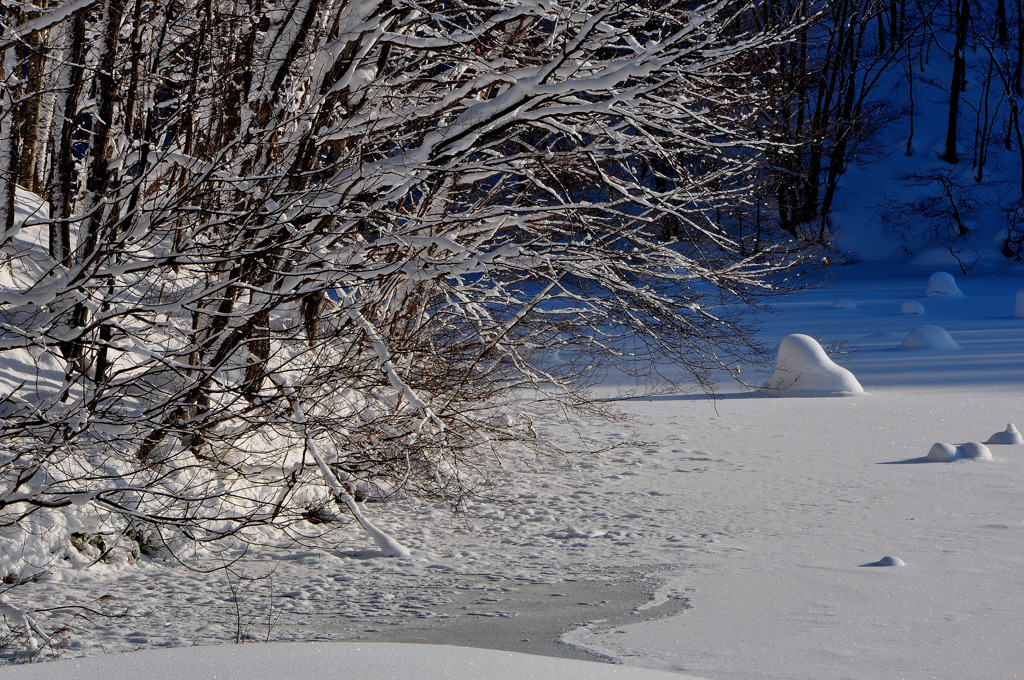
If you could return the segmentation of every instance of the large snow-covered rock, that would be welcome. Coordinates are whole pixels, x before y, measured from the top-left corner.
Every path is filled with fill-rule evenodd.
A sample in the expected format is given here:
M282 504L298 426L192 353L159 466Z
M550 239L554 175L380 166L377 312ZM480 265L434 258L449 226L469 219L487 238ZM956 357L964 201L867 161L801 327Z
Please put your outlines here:
M930 276L925 295L930 297L933 296L963 296L953 276L946 272L935 272Z
M902 342L901 347L907 349L935 351L952 351L962 349L944 328L933 325L924 325L916 328L910 332Z
M1020 445L1024 444L1024 438L1014 424L1009 423L1004 431L994 433L985 443L996 445Z
M830 359L817 341L807 335L793 334L783 338L780 344L774 373L762 388L763 392L780 396L814 397L819 396L847 396L864 392L863 388L853 374L848 370L836 364Z

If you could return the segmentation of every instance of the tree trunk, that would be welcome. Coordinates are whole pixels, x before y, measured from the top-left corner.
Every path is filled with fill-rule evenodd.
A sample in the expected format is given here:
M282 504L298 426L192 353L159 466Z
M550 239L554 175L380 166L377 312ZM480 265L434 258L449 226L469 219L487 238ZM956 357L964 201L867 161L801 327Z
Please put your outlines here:
M956 164L957 160L957 139L959 106L962 88L965 81L965 55L966 43L969 21L969 0L960 0L958 5L952 81L950 87L950 99L948 115L945 151L942 157L945 161Z

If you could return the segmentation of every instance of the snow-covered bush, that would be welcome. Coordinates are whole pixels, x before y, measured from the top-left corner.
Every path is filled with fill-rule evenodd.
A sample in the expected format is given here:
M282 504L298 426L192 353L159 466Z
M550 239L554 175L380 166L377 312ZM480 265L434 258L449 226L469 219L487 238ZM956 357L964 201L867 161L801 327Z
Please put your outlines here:
M487 475L488 459L507 441L532 439L531 419L520 411L519 390L539 390L569 408L588 403L579 388L609 365L636 373L668 357L700 379L748 352L737 304L778 293L809 249L768 225L753 232L718 222L716 208L743 205L768 150L786 151L753 122L771 92L760 76L746 76L762 54L791 38L792 21L770 31L750 27L755 3L628 3L489 0L481 3L332 3L304 0L198 6L174 0L165 11L128 14L113 0L96 5L58 0L42 15L3 33L5 71L0 156L7 191L16 177L40 196L0 201L4 278L0 287L3 461L0 470L0 542L6 555L33 517L56 521L51 555L67 553L70 533L146 537L150 550L229 537L248 538L267 525L298 541L334 524L331 502L366 525L351 492L372 488L457 502ZM82 530L71 525L80 514L102 515L102 526ZM23 68L39 79L15 80Z

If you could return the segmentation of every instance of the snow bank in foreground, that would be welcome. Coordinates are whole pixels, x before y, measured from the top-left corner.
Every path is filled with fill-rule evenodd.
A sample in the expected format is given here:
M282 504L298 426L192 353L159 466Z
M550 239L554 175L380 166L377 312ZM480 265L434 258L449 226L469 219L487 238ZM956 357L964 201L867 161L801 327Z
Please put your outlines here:
M964 296L958 287L954 277L950 274L945 272L935 272L930 276L925 295L930 297L935 296Z
M1009 423L1004 431L994 433L985 443L996 445L1019 445L1024 444L1024 438L1014 424Z
M161 649L4 668L4 677L10 680L49 680L56 677L66 680L138 680L142 678L217 678L221 680L250 680L264 678L358 677L362 680L389 680L406 677L421 680L458 680L462 678L487 678L491 680L530 678L558 678L562 680L604 680L621 679L650 680L686 680L689 676L623 666L474 648L433 645L370 643L277 643L271 644Z
M777 393L781 396L846 396L864 392L863 388L851 372L837 365L830 359L817 341L807 335L793 334L782 339L778 351L778 356L774 373L761 389L769 393Z
M946 330L941 327L933 325L924 325L916 328L909 333L901 344L901 348L908 349L934 351L952 351L962 349Z
M969 442L956 446L938 441L931 447L926 459L933 462L949 462L961 459L993 460L993 455L986 445L976 442Z

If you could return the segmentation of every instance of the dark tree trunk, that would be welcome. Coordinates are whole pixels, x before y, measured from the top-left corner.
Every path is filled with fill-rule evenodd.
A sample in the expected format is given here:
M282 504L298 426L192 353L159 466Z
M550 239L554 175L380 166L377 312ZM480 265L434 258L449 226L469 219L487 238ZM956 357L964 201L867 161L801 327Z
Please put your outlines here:
M957 13L956 30L956 40L954 50L953 74L950 89L950 101L949 106L945 150L942 159L950 163L957 163L957 139L959 106L961 93L965 80L965 57L966 41L969 23L969 0L959 0Z

